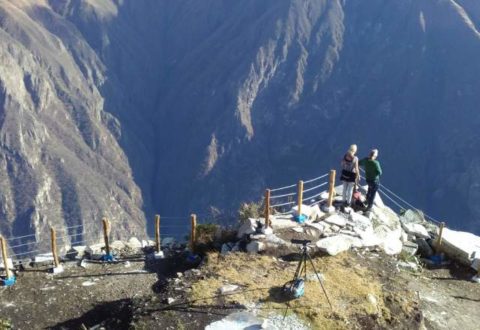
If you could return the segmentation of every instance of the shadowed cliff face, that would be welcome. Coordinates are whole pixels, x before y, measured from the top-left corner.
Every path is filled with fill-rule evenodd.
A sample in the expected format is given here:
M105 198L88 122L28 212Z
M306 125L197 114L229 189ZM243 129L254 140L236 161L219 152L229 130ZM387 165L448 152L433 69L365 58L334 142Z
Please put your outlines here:
M139 224L154 213L177 215L206 211L211 205L227 212L237 209L239 201L257 199L266 187L287 184L334 168L349 143L358 143L361 155L378 146L384 170L383 183L426 212L466 230L478 230L480 157L476 156L480 141L477 133L480 75L480 5L475 1L300 0L232 1L220 0L146 1L52 0L46 1L0 2L2 67L0 73L1 128L2 196L2 231L23 232L51 219L71 223L108 214L118 219L122 230Z

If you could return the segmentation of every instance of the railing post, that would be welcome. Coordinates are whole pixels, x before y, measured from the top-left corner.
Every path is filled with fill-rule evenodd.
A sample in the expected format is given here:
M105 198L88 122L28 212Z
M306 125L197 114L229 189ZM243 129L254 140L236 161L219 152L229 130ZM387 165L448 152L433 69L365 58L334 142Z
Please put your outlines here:
M160 235L160 215L156 214L158 215L155 215L155 237L156 251L157 253L160 252L161 248Z
M335 188L335 180L336 172L335 170L331 170L330 173L329 184L329 188L328 205L327 203L328 208L331 208L333 203L334 194Z
M443 233L445 225L445 222L441 222L440 225L439 234L437 243L437 247L440 251L442 243L443 239Z
M191 237L190 245L191 251L193 254L195 250L196 240L196 229L197 221L196 216L195 214L191 214Z
M109 235L108 231L109 223L108 219L104 217L102 220L103 226L103 230L105 246L106 254L108 256L112 255L110 253L109 239Z
M301 179L298 183L298 216L301 217L301 209L303 202L303 185L304 183Z
M6 274L6 278L7 282L11 277L11 273L8 264L8 259L6 245L5 238L4 240L3 236L0 236L2 252L3 261Z
M271 193L270 189L266 189L265 194L265 224L266 228L270 227L271 226L270 219L270 199Z
M52 227L50 227L51 235L51 245L52 253L54 261L54 267L57 268L59 267L59 261L57 251L57 244L56 240L57 240L56 236L56 232L54 228Z

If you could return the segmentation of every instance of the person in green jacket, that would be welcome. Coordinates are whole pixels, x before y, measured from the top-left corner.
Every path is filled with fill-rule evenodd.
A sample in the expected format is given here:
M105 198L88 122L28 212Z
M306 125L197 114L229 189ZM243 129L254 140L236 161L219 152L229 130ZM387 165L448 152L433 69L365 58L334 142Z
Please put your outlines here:
M380 183L380 177L382 174L382 170L380 164L378 160L376 160L378 156L378 149L372 149L368 157L363 159L359 161L359 165L365 169L366 181L368 185L368 189L366 198L367 200L367 211L370 211L373 205L374 199L379 187Z

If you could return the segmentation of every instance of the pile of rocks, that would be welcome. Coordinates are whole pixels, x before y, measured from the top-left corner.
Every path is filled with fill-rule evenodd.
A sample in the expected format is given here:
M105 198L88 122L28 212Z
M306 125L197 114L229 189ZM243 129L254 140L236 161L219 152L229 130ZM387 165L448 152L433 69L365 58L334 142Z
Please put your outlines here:
M315 236L315 245L318 250L334 255L353 248L369 248L380 249L388 255L404 255L406 259L420 253L422 257L430 257L434 253L432 247L434 239L438 233L438 228L425 220L422 213L416 210L408 210L399 216L391 209L384 204L381 198L378 194L375 199L373 208L370 212L356 211L350 208L344 209L338 207L330 210L314 205L315 206L302 205L301 210L307 220L303 224L295 221L298 211L297 207L292 208L291 213L287 215L273 215L270 219L272 224L273 232L265 232L265 218L248 219L238 230L238 238L249 242L246 246L247 252L260 252L269 248L278 248L292 244L287 240L282 238L280 232L291 231L299 234L303 233L310 238ZM241 246L238 242L230 249L225 248L224 252L241 250ZM341 200L341 187L337 187L335 200Z

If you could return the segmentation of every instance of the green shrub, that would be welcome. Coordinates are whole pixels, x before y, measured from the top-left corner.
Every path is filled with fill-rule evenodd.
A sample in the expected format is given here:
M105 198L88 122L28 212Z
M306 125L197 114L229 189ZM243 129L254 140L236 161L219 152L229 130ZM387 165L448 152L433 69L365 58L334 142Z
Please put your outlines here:
M239 221L243 223L244 222L248 220L248 218L258 218L262 213L262 209L263 209L262 205L262 201L258 201L260 202L253 202L245 203L241 204L241 205L238 211Z

